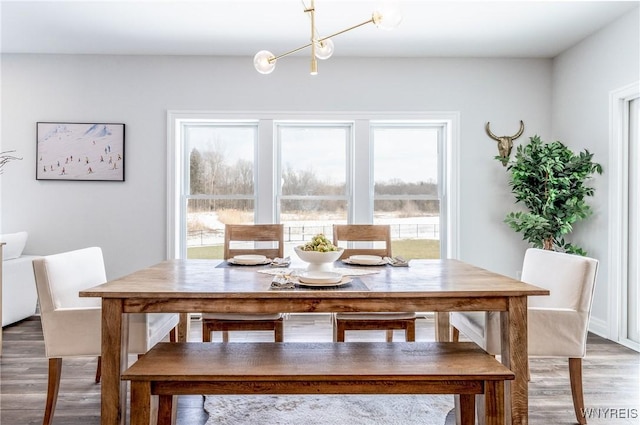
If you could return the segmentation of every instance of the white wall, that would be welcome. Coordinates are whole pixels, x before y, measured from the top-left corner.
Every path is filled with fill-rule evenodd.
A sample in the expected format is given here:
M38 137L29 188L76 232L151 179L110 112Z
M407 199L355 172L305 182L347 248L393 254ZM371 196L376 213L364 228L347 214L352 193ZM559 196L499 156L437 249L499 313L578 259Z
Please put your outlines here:
M587 148L594 154L594 160L603 165L605 171L592 182L596 192L592 203L595 207L593 217L575 227L574 240L585 247L590 255L601 260L593 307L591 328L604 336L608 336L609 281L607 281L609 270L607 259L608 253L608 191L609 101L609 92L640 80L640 9L635 9L603 29L557 57L553 63L552 135L575 150Z
M166 238L166 110L393 111L460 111L461 121L461 228L461 257L480 266L515 276L526 245L501 221L513 204L503 166L493 158L497 153L496 145L484 132L485 121L491 121L493 133L514 134L521 118L527 126L521 141L536 133L547 138L550 129L551 59L500 60L494 59L333 59L321 63L319 76L308 76L307 60L295 58L284 59L273 74L265 76L254 71L250 58L56 55L3 55L2 60L2 149L16 149L25 160L11 165L2 177L2 232L26 229L30 234L27 252L46 254L93 245L103 246L109 277L117 277L164 259ZM125 183L35 181L36 121L119 122L126 123L126 179Z

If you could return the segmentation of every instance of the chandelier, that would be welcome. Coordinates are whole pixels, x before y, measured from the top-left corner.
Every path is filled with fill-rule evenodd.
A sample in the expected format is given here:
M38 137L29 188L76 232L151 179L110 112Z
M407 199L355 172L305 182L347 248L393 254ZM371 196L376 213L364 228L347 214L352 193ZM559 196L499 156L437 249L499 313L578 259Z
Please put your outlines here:
M304 12L309 14L311 29L310 43L286 52L279 55L275 55L269 51L265 50L259 51L254 57L254 66L259 73L268 74L274 71L278 59L289 55L309 47L311 48L311 54L310 75L317 75L318 70L317 59L325 60L331 57L334 51L334 45L331 39L336 36L368 24L373 23L377 28L385 30L390 30L396 27L400 24L402 17L398 9L389 5L384 6L378 9L373 12L370 19L327 36L322 37L318 35L315 25L315 1L311 0L310 7L305 6Z

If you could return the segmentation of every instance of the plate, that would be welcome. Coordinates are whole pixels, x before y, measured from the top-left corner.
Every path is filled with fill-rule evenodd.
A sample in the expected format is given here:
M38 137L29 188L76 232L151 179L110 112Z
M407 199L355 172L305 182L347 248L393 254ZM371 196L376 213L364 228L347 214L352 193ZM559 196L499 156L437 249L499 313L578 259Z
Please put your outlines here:
M256 265L267 264L272 261L268 259L263 255L238 255L227 260L230 264L247 265Z
M353 281L352 280L352 279L348 277L342 277L342 278L339 282L333 283L305 283L299 280L298 285L302 286L313 287L335 287L347 284Z
M340 282L343 277L341 273L324 271L308 271L300 274L298 278L301 283L322 284L335 284Z
M382 257L373 255L354 255L345 260L348 264L365 265L383 265L387 263Z

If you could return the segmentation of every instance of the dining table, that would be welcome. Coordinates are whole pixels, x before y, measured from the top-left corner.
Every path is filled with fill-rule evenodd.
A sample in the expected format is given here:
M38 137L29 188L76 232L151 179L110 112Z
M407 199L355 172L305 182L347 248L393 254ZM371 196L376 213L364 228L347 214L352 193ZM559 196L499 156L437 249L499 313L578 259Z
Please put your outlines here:
M350 283L328 287L305 287L297 285L286 289L271 287L276 269L269 266L234 266L220 260L170 259L80 292L80 297L100 297L102 301L102 316L101 327L102 349L101 425L125 424L127 383L121 380L121 374L128 366L128 313L181 313L178 341L187 341L188 313L297 313L378 312L436 312L436 340L445 341L450 339L448 313L452 311L500 311L502 348L500 361L515 373L515 379L505 384L505 424L528 425L527 297L548 295L549 291L459 260L451 259L411 260L406 267L382 266L352 266L336 263L338 269L347 275L349 267L353 272Z

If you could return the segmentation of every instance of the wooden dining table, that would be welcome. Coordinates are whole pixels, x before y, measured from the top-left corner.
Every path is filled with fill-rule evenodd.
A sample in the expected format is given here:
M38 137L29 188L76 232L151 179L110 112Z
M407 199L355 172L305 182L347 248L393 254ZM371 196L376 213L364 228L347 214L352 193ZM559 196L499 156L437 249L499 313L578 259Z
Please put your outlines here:
M502 362L515 373L515 380L505 383L506 423L527 425L528 418L527 297L548 295L550 291L456 260L411 260L409 267L377 266L374 273L354 277L351 284L330 288L271 289L272 274L257 272L261 267L247 266L228 266L218 260L175 259L166 261L80 292L81 297L102 297L102 362L101 425L124 424L126 409L126 382L120 381L121 374L127 367L128 313L149 313L172 312L181 313L182 319L178 335L179 341L187 341L187 313L280 313L391 312L408 311L437 313L436 339L443 341L449 340L448 311L501 311Z

